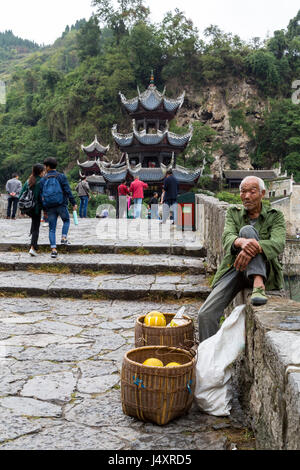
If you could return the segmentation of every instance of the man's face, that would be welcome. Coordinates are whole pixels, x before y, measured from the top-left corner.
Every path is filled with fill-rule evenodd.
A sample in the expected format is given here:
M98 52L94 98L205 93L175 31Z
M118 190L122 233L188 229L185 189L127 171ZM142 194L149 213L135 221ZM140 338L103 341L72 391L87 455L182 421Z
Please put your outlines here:
M250 180L245 181L242 186L240 190L240 196L243 204L246 210L251 211L260 210L261 206L261 202L264 195L266 191L261 191L259 187L259 182L255 179L249 179Z

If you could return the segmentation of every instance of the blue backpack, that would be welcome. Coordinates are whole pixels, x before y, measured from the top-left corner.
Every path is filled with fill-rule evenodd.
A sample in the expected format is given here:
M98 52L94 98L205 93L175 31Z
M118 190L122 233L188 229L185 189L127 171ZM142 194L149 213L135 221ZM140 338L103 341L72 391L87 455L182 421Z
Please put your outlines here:
M58 174L52 175L45 176L45 180L44 184L42 188L42 192L41 196L42 196L43 207L47 208L56 207L62 205L64 198L63 191L60 183L58 179Z

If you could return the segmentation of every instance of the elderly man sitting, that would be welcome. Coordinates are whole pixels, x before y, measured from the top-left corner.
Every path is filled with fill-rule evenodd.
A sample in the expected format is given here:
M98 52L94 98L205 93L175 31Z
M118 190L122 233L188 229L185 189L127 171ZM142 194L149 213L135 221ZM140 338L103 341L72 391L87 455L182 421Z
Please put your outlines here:
M199 342L203 341L216 333L219 327L219 322L224 310L239 292L245 288L252 288L251 303L255 305L262 305L268 302L265 290L278 290L283 288L283 277L282 268L277 256L284 251L286 232L284 217L281 211L273 208L267 208L261 203L265 193L265 184L260 178L249 176L244 179L240 186L240 196L244 207L235 206L228 208L222 239L225 255L223 260L214 278L213 285L213 290L200 309L198 317L199 325Z

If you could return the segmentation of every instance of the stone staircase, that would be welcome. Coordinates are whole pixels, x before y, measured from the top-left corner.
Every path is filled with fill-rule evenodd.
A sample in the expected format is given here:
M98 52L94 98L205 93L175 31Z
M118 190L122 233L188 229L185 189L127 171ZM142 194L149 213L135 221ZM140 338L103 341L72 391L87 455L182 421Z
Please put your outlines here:
M124 354L134 347L134 330L137 317L150 311L175 312L184 304L197 329L197 312L210 291L204 251L196 242L189 244L174 240L170 243L165 241L149 242L141 237L135 241L125 240L100 240L90 235L93 220L82 224L82 232L71 238L72 245L67 247L58 246L59 256L53 260L50 256L46 230L42 230L40 255L35 258L29 256L25 235L29 221L9 222L7 232L6 221L0 221L3 235L0 244L0 412L3 418L0 424L0 450L36 449L179 450L228 450L233 442L239 442L238 448L253 448L253 439L244 439L245 431L239 408L234 408L230 418L220 418L204 415L194 406L188 415L180 418L163 427L141 422L124 415L121 408L120 375Z
M136 255L132 249L127 254L105 253L92 253L93 247L89 246L85 247L88 254L76 253L75 247L64 247L64 253L60 253L57 259L51 259L49 252L41 254L37 257L32 257L19 246L11 245L9 251L2 251L0 259L0 292L37 296L87 298L88 296L100 299L121 299L126 300L143 299L143 300L192 298L205 299L211 290L207 280L204 259L188 257L181 255L156 254ZM122 247L123 253L127 249Z

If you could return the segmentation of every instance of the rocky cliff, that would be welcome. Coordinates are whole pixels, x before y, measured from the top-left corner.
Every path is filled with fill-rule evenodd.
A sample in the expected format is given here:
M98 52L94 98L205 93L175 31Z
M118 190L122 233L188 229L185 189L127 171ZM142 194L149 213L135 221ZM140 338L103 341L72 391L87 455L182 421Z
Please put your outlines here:
M197 92L190 89L186 89L186 96L185 103L178 116L177 121L180 126L187 125L195 121L199 121L204 124L208 125L218 133L218 139L222 144L237 144L241 150L237 161L238 169L253 169L249 155L253 149L253 145L251 139L241 127L232 128L230 124L230 111L242 107L245 112L246 120L250 125L260 121L267 104L259 95L257 88L249 81L244 79L238 80L232 80L227 81L226 87L219 85L208 86ZM231 169L222 149L218 149L214 154L215 161L211 166L211 173L219 177L220 169Z

